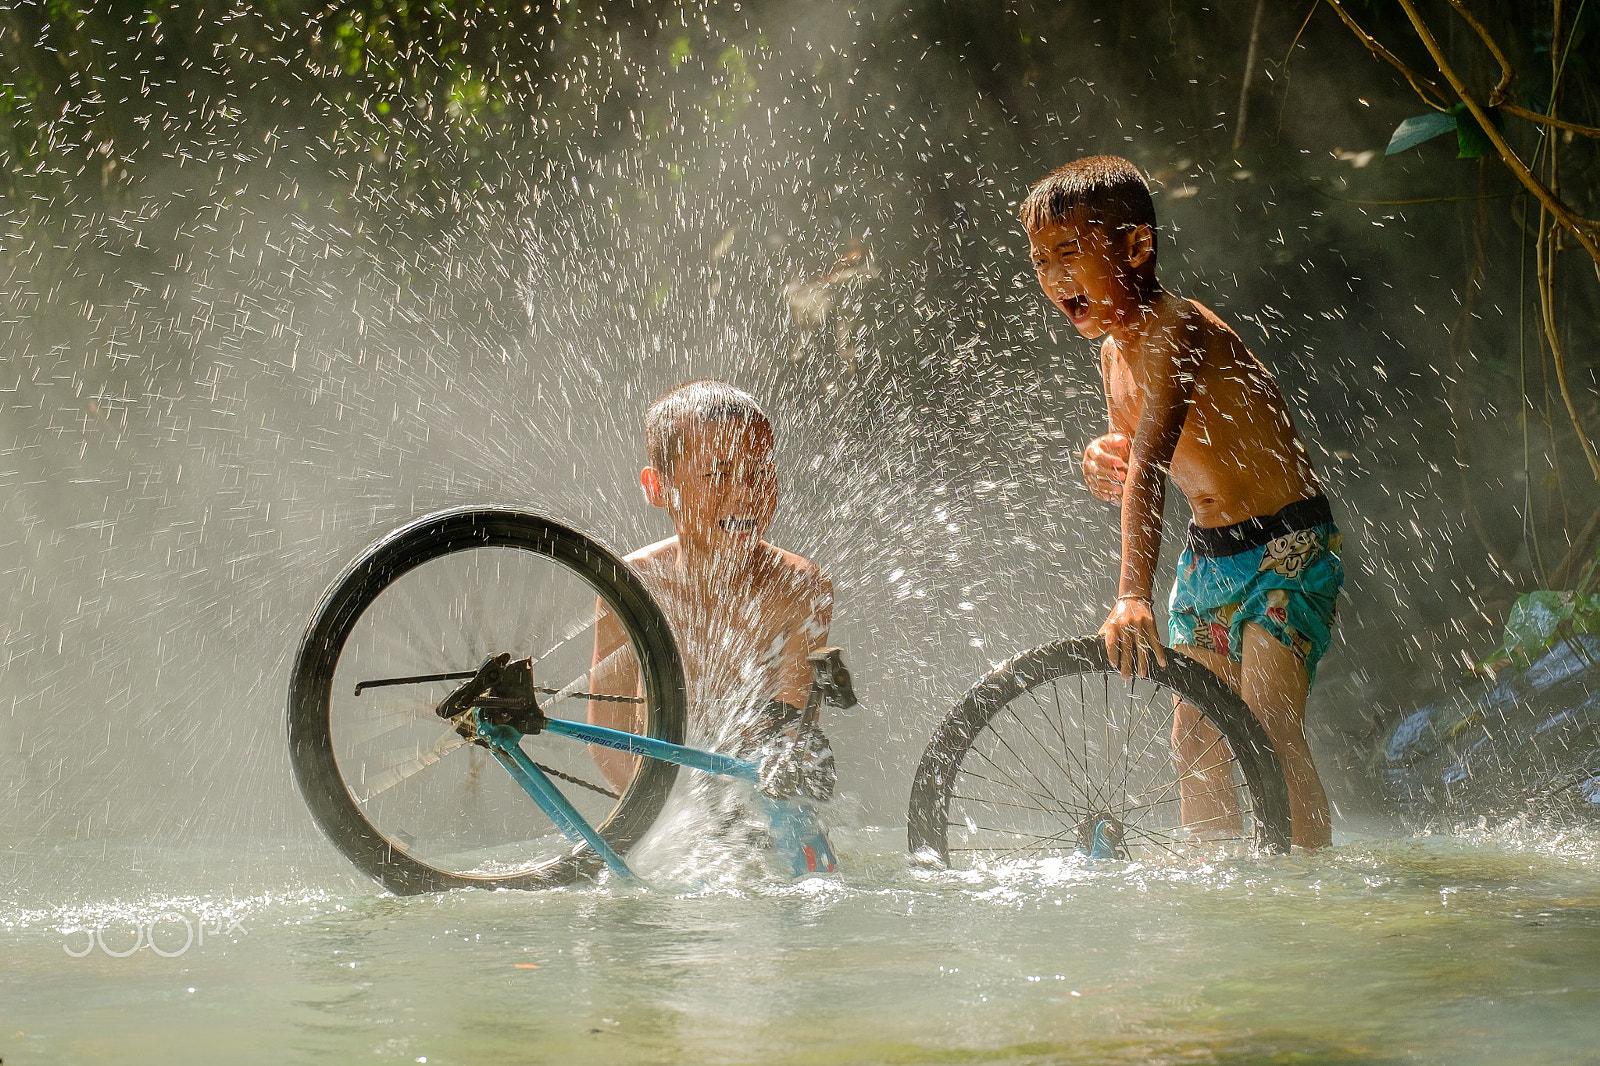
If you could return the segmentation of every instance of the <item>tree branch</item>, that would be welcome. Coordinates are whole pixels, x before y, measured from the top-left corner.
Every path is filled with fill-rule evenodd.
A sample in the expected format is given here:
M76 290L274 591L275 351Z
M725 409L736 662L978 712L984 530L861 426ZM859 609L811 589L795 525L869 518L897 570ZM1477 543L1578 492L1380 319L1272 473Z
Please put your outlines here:
M1537 284L1540 297L1541 315L1545 336L1550 347L1560 393L1578 438L1583 453L1597 482L1600 482L1600 458L1583 427L1568 385L1564 355L1556 322L1554 287L1555 258L1557 250L1552 227L1547 228L1541 216L1540 232L1536 241Z
M1422 42L1446 79L1495 147L1504 163L1520 181L1596 261L1600 263L1600 244L1596 238L1596 224L1578 216L1539 180L1506 141L1483 108L1472 95L1444 55L1438 42L1417 11L1412 0L1398 0ZM1325 0L1336 7L1337 0Z
M1418 74L1371 36L1344 10L1340 0L1322 0L1332 8L1351 30L1368 48L1374 55L1388 62L1398 70L1424 100L1440 110L1447 110L1448 98L1436 83Z
M1243 143L1246 127L1250 89L1257 60L1260 30L1266 0L1257 0L1248 44L1238 108L1236 130L1232 146L1237 151Z
M1477 34L1491 53L1501 69L1501 78L1489 95L1489 103L1491 107L1499 107L1503 105L1508 89L1515 76L1515 72L1497 43L1480 21L1465 5L1463 0L1449 0L1452 6Z
M1517 117L1571 131L1587 137L1600 138L1600 127L1584 126L1527 109L1518 105L1509 103L1496 105L1500 111Z

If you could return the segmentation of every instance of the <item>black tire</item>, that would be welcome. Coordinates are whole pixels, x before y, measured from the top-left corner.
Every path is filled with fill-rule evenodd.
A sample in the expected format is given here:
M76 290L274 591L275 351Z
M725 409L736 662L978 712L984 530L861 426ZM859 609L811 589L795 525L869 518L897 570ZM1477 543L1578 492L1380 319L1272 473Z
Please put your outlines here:
M631 709L638 732L680 744L685 734L686 698L681 662L666 619L635 574L620 559L581 533L537 515L495 508L461 508L431 515L396 531L367 550L329 589L303 637L291 678L287 716L290 751L297 783L319 827L353 864L399 895L469 886L534 889L558 886L598 870L601 862L587 845L573 847L480 746L462 743L432 710L460 681L390 686L353 695L353 681L475 669L491 654L537 657L535 682L550 687L570 677L585 679L593 651L592 625L598 597L620 620L642 682L644 702ZM642 758L619 798L567 783L577 778L607 788L585 745L554 737L525 740L536 759L558 771L557 783L619 854L635 844L658 816L676 777L676 765ZM546 714L581 716L588 700L541 697ZM580 679L562 691L588 688Z
M1241 823L1203 836L1208 848L1220 836L1266 852L1287 852L1291 838L1288 793L1279 762L1263 727L1239 697L1200 664L1169 650L1167 667L1154 666L1150 677L1125 680L1111 668L1100 639L1091 637L1049 643L1021 654L975 684L934 732L914 777L908 819L909 851L916 862L940 867L993 855L1029 857L1073 852L1083 820L1099 814L1115 818L1131 858L1146 850L1181 851L1202 839L1181 825L1179 774L1172 754L1172 695L1197 708L1220 737L1208 741L1203 753L1221 760L1229 778L1217 787L1233 794Z

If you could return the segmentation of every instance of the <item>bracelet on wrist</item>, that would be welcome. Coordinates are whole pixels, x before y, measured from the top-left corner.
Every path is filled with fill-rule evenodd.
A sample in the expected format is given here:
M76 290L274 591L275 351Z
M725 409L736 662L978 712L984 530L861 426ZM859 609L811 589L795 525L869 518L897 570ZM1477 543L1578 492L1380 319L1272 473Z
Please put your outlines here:
M1121 602L1127 600L1137 600L1153 606L1153 601L1151 597L1147 595L1137 594L1122 594L1116 597L1117 602Z

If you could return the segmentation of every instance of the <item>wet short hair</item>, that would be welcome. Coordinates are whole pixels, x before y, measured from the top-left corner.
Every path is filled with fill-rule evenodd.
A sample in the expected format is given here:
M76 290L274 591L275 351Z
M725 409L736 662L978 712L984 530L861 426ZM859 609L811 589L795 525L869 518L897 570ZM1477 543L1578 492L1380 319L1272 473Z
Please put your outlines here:
M1132 163L1118 156L1100 155L1082 158L1057 168L1031 188L1018 210L1018 217L1028 231L1033 232L1047 225L1067 222L1075 211L1082 209L1087 220L1101 226L1108 235L1113 237L1141 225L1148 225L1154 234L1157 224L1153 202L1146 179Z
M694 380L678 385L655 399L648 409L645 422L645 438L648 465L666 474L683 452L685 438L694 427L713 420L742 419L749 425L770 426L770 420L751 395L721 380L707 378Z

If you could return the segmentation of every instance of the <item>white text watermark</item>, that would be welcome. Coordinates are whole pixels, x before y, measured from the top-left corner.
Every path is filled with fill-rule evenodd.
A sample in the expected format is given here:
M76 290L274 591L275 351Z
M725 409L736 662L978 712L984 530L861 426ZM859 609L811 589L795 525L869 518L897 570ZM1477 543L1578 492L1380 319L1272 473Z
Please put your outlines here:
M204 945L206 938L224 936L231 938L247 933L237 918L209 919L168 910L130 928L114 929L79 929L67 931L63 949L72 958L82 958L97 950L112 958L126 958L145 948L164 958L176 958Z

